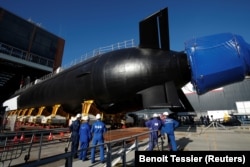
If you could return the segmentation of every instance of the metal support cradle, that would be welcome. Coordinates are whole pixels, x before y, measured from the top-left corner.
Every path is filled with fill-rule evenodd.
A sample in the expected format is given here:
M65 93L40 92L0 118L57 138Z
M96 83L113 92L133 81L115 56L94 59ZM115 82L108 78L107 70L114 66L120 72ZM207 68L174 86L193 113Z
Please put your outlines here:
M202 127L200 134L204 133L208 128L213 127L214 129L218 129L219 127L225 130L227 130L225 126L221 124L216 121L211 122L206 128L203 129Z

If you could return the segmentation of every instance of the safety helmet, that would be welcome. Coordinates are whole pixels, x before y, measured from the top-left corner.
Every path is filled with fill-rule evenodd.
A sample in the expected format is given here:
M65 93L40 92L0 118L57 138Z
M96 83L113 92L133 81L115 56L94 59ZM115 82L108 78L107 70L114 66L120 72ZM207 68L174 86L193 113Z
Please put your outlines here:
M89 116L84 116L82 119L86 121L89 120Z
M155 113L154 112L153 117L158 117L158 115L159 114Z
M81 118L81 114L79 112L76 117L79 118Z
M101 117L100 113L99 115L98 113L96 116L96 119L100 119Z
M167 112L165 112L162 114L168 116L170 114Z

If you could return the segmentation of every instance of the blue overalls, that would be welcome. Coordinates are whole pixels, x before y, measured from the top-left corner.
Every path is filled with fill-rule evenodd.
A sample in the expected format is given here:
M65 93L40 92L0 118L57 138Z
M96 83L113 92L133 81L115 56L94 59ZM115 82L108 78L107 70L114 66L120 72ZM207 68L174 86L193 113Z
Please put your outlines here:
M150 130L151 131L149 140L149 144L148 151L152 151L155 146L158 145L158 129L159 131L162 125L162 121L157 118L153 118L152 120L148 120L145 124L147 128L148 127Z
M77 153L79 145L79 135L80 123L81 125L80 120L76 119L78 120L73 121L69 128L70 128L71 134L71 143L72 141L71 147L71 151L75 158L77 158Z
M105 125L101 120L97 120L96 122L92 124L91 131L92 134L93 132L92 146L96 146L95 145L104 143L104 139L103 135L107 130ZM100 148L100 161L103 162L104 162L104 145L101 145ZM97 148L93 147L91 150L91 162L94 163L95 161L95 149Z
M87 151L89 149L87 149L89 146L89 142L90 142L92 137L91 132L91 127L88 122L84 122L86 123L81 124L79 132L80 140L80 148L81 150L79 155L79 159L84 161L85 159L86 161Z
M179 122L175 120L170 118L165 118L167 119L163 120L163 124L162 131L160 132L165 133L168 135L168 138L172 148L172 151L177 151L177 144L176 144L174 132L175 128L177 128L179 126Z

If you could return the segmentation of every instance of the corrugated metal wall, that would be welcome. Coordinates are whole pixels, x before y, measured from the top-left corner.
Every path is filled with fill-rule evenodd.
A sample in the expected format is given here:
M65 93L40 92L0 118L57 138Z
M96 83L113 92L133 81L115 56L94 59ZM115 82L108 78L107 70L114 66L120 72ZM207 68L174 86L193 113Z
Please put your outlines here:
M219 90L215 90L199 96L195 93L190 94L186 94L186 95L190 102L193 106L196 112L197 111L218 110L237 110L235 101L250 101L250 79L245 79L244 81L226 86Z

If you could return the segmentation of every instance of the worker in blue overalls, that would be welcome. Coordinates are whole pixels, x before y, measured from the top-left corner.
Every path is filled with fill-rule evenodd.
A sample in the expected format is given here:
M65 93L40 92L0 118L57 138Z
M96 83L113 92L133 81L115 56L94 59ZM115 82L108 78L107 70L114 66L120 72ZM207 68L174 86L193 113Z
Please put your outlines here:
M71 152L74 157L74 158L78 158L77 152L79 147L79 131L81 123L81 114L77 114L75 119L69 127L71 134Z
M93 134L92 145L92 146L96 146L98 144L103 144L104 142L104 133L107 131L106 126L101 120L101 116L102 115L98 114L96 116L96 122L93 123L91 129L91 133ZM101 163L104 163L104 145L100 145L100 159ZM95 151L96 147L92 147L91 152L91 162L94 163L95 163Z
M148 120L145 124L146 126L147 127L148 127L151 132L150 133L149 140L149 144L148 151L152 151L157 144L158 147L158 132L161 128L162 124L162 121L158 118L158 114L154 113L153 115L153 119ZM159 147L158 148L159 150Z
M79 159L83 161L84 161L88 160L87 155L87 153L88 149L87 149L89 146L89 142L90 142L92 138L91 131L91 127L89 123L89 116L85 116L82 118L83 122L80 127L79 133L80 139L80 150Z
M167 134L169 141L170 142L172 151L177 151L177 143L176 145L174 130L179 126L179 122L173 119L169 118L169 116L168 112L165 112L161 115L163 115L163 120L162 118L163 124L161 132L164 137L165 133Z

